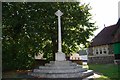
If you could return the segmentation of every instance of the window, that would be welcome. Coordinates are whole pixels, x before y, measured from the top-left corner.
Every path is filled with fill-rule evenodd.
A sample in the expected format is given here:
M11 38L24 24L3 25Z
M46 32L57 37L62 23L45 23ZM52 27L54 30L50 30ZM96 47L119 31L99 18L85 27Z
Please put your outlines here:
M108 48L104 47L103 52L105 54L107 54L107 49Z
M102 54L102 49L100 49L100 54Z
M98 51L95 53L98 54Z
M96 54L98 54L98 49L96 49Z
M104 54L106 54L106 51L104 51Z

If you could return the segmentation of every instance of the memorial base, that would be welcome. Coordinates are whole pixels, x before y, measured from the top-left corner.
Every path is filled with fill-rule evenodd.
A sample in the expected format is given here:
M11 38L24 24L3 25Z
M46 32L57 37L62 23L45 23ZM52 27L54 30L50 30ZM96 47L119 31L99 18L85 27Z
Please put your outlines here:
M65 61L66 60L65 55L63 52L59 52L55 53L55 60L58 61Z
M86 77L93 75L93 71L90 71L86 69L82 68L82 66L77 64L70 61L49 61L51 62L44 65L46 66L40 66L36 69L33 69L33 71L28 73L28 75L32 76L36 78L79 78L79 80L81 80Z

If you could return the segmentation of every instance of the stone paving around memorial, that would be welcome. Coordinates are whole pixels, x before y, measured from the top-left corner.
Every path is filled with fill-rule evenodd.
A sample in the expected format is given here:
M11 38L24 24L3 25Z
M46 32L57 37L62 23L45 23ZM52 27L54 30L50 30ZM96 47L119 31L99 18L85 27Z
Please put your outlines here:
M4 78L33 78L27 75L25 74L27 73L21 72L7 72L9 73L4 73L3 79ZM98 73L93 73L95 74L91 76L84 79L82 80L87 80L91 79L100 78L102 75Z

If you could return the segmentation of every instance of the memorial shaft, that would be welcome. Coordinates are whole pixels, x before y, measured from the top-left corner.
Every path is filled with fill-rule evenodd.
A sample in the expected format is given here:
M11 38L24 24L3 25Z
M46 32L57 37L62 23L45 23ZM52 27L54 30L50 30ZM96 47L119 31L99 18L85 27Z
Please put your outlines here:
M58 16L58 52L62 52L62 47L61 34L61 25L60 16Z
M62 46L61 33L61 17L63 14L59 9L55 14L57 17L58 15L58 52L62 52Z

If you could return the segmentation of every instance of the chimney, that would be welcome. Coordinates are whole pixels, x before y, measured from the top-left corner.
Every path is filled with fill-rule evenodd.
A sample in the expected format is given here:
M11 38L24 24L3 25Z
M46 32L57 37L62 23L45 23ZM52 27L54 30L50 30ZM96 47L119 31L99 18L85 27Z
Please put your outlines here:
M118 20L120 17L120 0L118 3Z
M118 3L118 20L117 25L120 25L120 0Z

